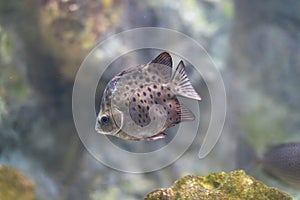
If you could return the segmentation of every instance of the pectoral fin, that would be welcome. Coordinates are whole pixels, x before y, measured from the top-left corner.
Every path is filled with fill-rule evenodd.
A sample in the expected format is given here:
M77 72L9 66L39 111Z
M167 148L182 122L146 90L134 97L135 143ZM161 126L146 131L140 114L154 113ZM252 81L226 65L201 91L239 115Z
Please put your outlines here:
M166 137L166 134L162 132L160 133L159 133L155 135L145 138L141 139L143 140L150 141L155 140L162 139Z

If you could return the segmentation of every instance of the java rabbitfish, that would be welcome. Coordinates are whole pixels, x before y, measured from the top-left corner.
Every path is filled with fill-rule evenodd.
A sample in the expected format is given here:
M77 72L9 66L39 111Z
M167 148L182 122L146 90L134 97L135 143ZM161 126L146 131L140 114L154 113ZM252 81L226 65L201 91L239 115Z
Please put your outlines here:
M300 188L300 143L286 143L274 145L268 148L262 156L258 155L252 147L248 143L244 138L241 138L238 145L238 152L237 156L238 160L238 164L237 168L241 168L247 170L249 170L257 165L262 165L263 171L282 182L287 184L295 188Z
M300 189L300 143L284 143L286 144L282 144L276 145L272 147L267 151L266 152L263 157L258 160L258 162L262 164L264 169L267 173L292 186L296 188Z
M96 121L96 131L101 134L112 135L127 140L153 140L160 139L165 137L165 130L183 121L190 121L195 119L194 114L180 103L177 95L197 100L202 100L194 89L188 78L183 61L180 61L174 73L172 75L172 58L167 52L163 52L153 60L147 64L129 68L116 75L107 85L104 91L100 107L100 111Z

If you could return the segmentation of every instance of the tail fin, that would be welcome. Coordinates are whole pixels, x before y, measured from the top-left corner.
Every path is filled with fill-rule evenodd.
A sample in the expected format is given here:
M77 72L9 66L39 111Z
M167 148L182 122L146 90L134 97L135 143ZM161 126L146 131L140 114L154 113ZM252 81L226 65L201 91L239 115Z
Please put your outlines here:
M171 84L173 88L175 93L178 95L189 98L199 100L201 100L201 98L195 90L189 80L187 75L185 71L185 67L183 61L180 61L180 62L177 67L175 72L171 79Z
M238 141L236 151L236 168L238 169L242 169L247 172L248 172L256 166L260 159L257 154L256 152L253 148L249 143L245 137L246 136L240 135Z

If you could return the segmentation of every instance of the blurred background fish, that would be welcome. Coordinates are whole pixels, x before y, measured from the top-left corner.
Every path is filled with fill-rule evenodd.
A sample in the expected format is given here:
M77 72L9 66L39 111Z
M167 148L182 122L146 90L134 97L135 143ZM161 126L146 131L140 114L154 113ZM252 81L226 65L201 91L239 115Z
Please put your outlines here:
M255 151L245 140L246 139L241 139L237 153L237 168L241 168L249 172L259 165L261 165L265 173L290 186L294 188L300 189L300 143L286 143L273 145L268 147L264 154L260 156Z

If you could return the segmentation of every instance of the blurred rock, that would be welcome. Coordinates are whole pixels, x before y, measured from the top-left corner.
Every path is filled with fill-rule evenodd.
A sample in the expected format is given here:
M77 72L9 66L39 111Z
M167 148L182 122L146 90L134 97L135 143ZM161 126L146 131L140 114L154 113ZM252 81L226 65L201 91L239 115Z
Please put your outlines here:
M256 110L260 110L260 107L265 107L269 106L268 110L260 114L260 119L253 116L254 126L259 126L263 125L262 121L266 119L270 121L269 126L276 127L278 115L282 117L280 121L282 134L286 138L290 138L294 135L299 135L299 122L298 122L300 110L299 104L300 96L296 91L300 84L299 56L300 50L299 40L300 40L299 29L300 15L297 11L300 7L300 2L296 0L289 0L284 2L279 0L269 1L263 1L255 0L250 2L245 0L235 1L235 14L229 48L228 66L230 70L231 76L230 81L232 84L230 88L236 87L241 98L230 99L233 107L238 107L240 118L236 121L244 120L244 114ZM282 141L282 136L272 142L278 142ZM264 133L272 133L272 129ZM237 103L236 99L243 104ZM228 110L232 111L230 105ZM270 137L268 134L266 142ZM262 135L263 131L258 134ZM276 116L274 120L272 116Z
M0 199L3 200L16 200L20 199L25 200L35 200L34 187L35 187L33 181L32 181L28 179L18 170L14 168L6 166L0 165Z
M176 181L170 188L166 188L158 189L148 194L144 199L147 200L156 200L160 199L162 200L166 199L170 200L175 199L197 199L216 200L229 199L242 200L246 199L267 200L289 200L293 199L286 194L274 188L270 188L250 176L246 175L244 171L240 170L241 171L234 171L227 174L223 172L217 174L211 174L207 176L191 176L193 175L186 176Z

